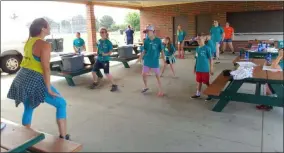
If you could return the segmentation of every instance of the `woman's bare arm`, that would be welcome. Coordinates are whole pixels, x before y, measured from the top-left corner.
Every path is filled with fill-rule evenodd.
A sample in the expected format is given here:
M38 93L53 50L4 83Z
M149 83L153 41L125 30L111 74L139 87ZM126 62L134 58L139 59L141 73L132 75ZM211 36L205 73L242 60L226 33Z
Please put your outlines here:
M43 67L43 73L44 79L46 86L49 91L51 90L50 77L50 59L51 45L49 43L43 42L42 41L42 46L43 46L40 54L42 69Z

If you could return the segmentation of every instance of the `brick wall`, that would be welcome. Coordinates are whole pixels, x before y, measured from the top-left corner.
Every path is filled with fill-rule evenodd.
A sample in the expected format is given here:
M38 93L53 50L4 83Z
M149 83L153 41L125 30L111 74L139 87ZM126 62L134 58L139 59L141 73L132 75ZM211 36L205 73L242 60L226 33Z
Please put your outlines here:
M144 29L146 24L150 24L154 25L157 31L157 35L160 37L168 36L172 38L173 28L173 17L175 16L188 15L188 22L189 30L187 33L191 36L196 35L195 16L199 14L211 14L213 20L218 20L221 25L224 25L226 21L226 12L238 12L247 11L270 10L283 10L283 1L246 1L238 2L240 1L230 2L226 2L224 1L220 2L216 2L210 1L212 2L203 2L193 3L174 5L154 7L145 8L141 9L140 15L140 19L141 29ZM143 38L143 34L141 32L141 38Z
M88 42L88 46L86 46L88 51L93 52L95 51L94 46L94 45L96 42L96 31L95 22L94 9L93 4L89 3L90 4L86 4L87 22L87 28Z

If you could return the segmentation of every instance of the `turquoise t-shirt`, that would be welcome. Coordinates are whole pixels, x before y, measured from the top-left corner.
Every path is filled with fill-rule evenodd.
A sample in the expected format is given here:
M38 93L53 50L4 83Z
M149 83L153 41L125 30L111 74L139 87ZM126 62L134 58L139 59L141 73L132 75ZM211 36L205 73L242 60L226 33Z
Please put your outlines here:
M144 42L144 65L149 67L152 68L159 68L159 63L160 53L162 50L162 42L160 38L155 37L152 41L150 38L145 39Z
M208 46L211 50L212 53L215 53L216 51L216 45L213 44L215 43L211 40L208 40L206 46Z
M222 36L224 32L223 28L220 26L216 26L218 27L213 26L210 30L211 38L213 42L220 42L222 40Z
M83 47L81 46L85 45L85 43L83 39L81 38L77 38L73 41L73 45L76 47Z
M210 70L209 64L210 65L209 61L212 57L212 54L210 48L205 45L206 46L201 47L197 47L196 50L196 56L195 54L196 62L196 72L209 72Z
M175 52L176 51L174 46L171 44L170 46L170 50L164 45L163 44L163 48L162 48L165 54L165 56L172 56Z
M181 42L185 39L186 33L186 32L182 30L183 31L181 31L177 33L179 43L180 42Z
M113 50L113 46L111 42L112 41L110 41L107 39L103 40L101 39L97 42L98 56L98 60L101 61L108 61L110 60L110 56L102 56L102 53L108 53L112 51Z

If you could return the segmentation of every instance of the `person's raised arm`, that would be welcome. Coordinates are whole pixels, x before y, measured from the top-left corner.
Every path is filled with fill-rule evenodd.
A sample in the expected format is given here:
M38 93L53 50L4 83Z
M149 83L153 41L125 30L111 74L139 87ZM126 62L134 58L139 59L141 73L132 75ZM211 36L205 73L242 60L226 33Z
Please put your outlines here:
M40 55L41 63L43 71L43 75L45 83L46 86L48 91L50 92L51 91L50 74L50 58L51 46L50 44L45 42L41 42L43 45L43 49L41 51Z
M275 68L276 68L279 63L283 58L283 51L284 53L283 49L281 49L278 54L277 58L272 62L272 67Z

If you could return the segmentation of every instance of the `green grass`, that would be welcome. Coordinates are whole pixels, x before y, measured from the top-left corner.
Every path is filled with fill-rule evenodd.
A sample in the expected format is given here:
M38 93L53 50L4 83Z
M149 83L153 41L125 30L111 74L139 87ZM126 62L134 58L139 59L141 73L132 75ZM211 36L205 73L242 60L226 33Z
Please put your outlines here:
M75 34L55 34L57 35L49 36L49 38L63 38L63 42L64 52L73 52L73 41L75 38ZM125 42L125 35L126 34L122 35L118 32L110 32L109 34L109 38L112 42L114 44L118 43L118 45L123 45ZM81 33L81 38L85 40L86 48L88 45L88 38L87 33ZM134 44L136 41L137 43L140 38L140 31L136 31L134 35ZM100 34L98 33L96 35L97 37L97 41L100 37ZM88 48L87 49L88 51Z

